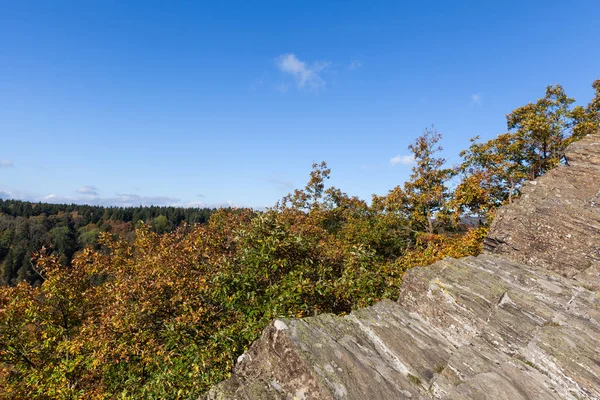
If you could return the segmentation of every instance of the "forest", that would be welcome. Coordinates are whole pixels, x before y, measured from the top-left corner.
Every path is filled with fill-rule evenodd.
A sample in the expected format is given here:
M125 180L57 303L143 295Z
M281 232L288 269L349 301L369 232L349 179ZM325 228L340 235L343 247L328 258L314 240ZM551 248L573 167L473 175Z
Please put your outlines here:
M326 162L314 163L305 187L293 191L264 212L245 209L195 210L100 209L94 207L39 205L9 201L0 202L0 255L24 245L18 258L22 263L32 250L31 271L2 266L5 286L0 287L0 388L7 398L52 398L75 399L134 398L179 399L195 398L229 375L234 362L276 316L303 317L323 313L343 314L385 298L396 299L405 271L448 257L476 256L497 208L518 199L523 184L565 162L564 152L567 145L600 129L600 79L592 83L594 94L589 104L576 105L560 85L549 85L541 97L506 114L507 130L487 142L476 138L465 144L460 165L449 166L440 154L443 137L434 127L427 129L408 146L415 162L409 179L382 196L374 195L368 202L326 184L332 172Z
M61 264L68 265L74 254L87 247L97 248L100 232L107 232L126 238L132 238L135 226L142 222L148 223L153 231L159 233L170 232L184 222L188 224L206 223L213 209L166 207L107 207L73 204L69 205L27 202L15 200L0 200L0 285L14 285L22 281L35 285L41 284L43 280L32 264L32 254L43 248L51 249L52 253L58 256Z

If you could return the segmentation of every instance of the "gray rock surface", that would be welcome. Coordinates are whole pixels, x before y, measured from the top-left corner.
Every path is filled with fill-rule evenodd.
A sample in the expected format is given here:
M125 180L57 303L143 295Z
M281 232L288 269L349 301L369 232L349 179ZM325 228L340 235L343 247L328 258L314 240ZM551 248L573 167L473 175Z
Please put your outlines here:
M427 267L415 268L407 273L398 302L384 301L341 318L327 314L305 319L279 319L270 324L263 334L239 360L230 379L219 384L206 395L204 399L426 399L600 399L600 294L596 283L600 240L599 196L600 174L600 135L593 135L568 148L569 166L558 168L527 187L522 199L501 211L493 226L487 244L488 254L460 259L447 259Z
M551 269L567 277L571 277L596 290L600 289L600 208L600 134L590 135L570 145L567 149L566 156L569 166L556 168L540 178L525 185L521 198L513 204L501 208L496 216L484 245L484 252L498 254L519 262Z

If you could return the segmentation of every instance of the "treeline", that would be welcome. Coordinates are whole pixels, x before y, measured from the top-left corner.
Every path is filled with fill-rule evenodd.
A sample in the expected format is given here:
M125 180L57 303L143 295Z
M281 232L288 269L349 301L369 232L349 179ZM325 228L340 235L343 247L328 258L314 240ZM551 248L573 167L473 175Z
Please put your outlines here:
M206 223L214 210L206 208L151 207L105 207L88 205L36 203L14 200L0 200L0 285L13 285L23 281L38 286L43 280L31 262L32 254L45 247L58 256L62 265L68 265L76 252L88 247L97 248L99 234L107 232L131 239L137 223L141 221L150 225L153 231L160 233L170 232L184 222L189 224Z
M416 160L409 180L383 196L374 196L370 203L326 185L331 172L326 163L314 163L307 185L286 196L272 208L257 213L251 210L217 210L206 223L158 235L149 225L141 225L131 240L107 233L99 233L99 249L88 247L75 255L69 268L64 268L58 254L43 252L36 255L35 267L45 281L38 287L26 283L0 288L0 389L7 398L62 398L67 399L142 398L180 399L195 398L228 375L236 358L243 353L272 319L279 316L300 317L326 312L344 314L384 298L396 299L405 271L414 267L429 264L443 258L478 254L489 223L497 207L518 197L523 184L563 162L566 145L600 128L600 80L593 83L597 94L589 105L574 107L560 86L548 86L545 96L508 114L508 131L486 142L472 141L459 166L449 167L439 153L442 135L430 128L408 147ZM460 224L465 214L481 218L481 227L468 227Z
M176 227L183 221L189 224L206 222L214 209L206 208L187 208L168 206L110 207L97 206L91 205L38 203L16 200L0 200L0 213L16 217L52 216L62 214L75 214L84 226L91 223L98 224L110 220L126 222L150 221L159 216L164 216L170 224Z

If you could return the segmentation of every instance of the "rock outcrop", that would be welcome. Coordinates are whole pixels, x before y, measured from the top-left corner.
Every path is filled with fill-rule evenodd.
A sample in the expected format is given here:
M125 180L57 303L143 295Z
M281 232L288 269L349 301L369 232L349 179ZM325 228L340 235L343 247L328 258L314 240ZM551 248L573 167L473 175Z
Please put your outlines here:
M459 259L447 259L427 267L415 268L407 273L398 302L384 301L341 318L327 314L305 319L280 319L273 322L237 363L232 378L219 384L206 395L205 399L426 399L600 399L600 297L598 282L600 231L600 135L592 135L570 146L567 155L569 166L560 167L526 186L522 199L500 211L486 242L487 254Z
M557 272L566 277L573 278L596 290L600 289L600 208L600 134L588 136L568 147L566 156L569 167L560 167L550 171L541 178L526 185L520 199L514 204L502 207L498 212L484 245L484 252L498 254L518 262L544 267Z

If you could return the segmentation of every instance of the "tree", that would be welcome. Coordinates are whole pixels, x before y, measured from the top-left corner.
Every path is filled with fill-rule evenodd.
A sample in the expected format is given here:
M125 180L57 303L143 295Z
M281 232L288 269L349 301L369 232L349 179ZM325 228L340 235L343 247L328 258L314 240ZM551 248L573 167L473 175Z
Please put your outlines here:
M513 131L523 143L522 149L525 153L530 170L529 178L532 180L558 165L564 157L564 150L568 144L567 140L571 123L571 116L570 105L574 102L573 98L567 97L561 85L551 85L546 88L545 96L534 103L530 103L514 110L506 116L508 129Z
M322 202L325 190L325 181L329 179L331 171L326 162L322 161L321 163L313 163L309 181L303 190L299 189L295 190L293 193L286 196L282 199L282 205L304 210L313 210L323 206Z
M533 180L559 164L564 158L564 151L569 144L590 133L595 133L600 126L600 79L591 84L597 93L587 107L577 106L571 112L570 107L574 100L566 95L560 85L548 86L544 97L512 111L507 117L508 128L513 131L501 135L484 143L477 143L478 137L471 139L471 146L460 154L464 161L456 170L464 176L455 191L455 202L462 211L481 216L490 217L498 206L505 203L512 203L513 199L519 196L522 184L526 180Z
M53 246L60 256L61 261L65 266L73 255L76 249L76 243L73 232L66 226L58 226L50 230L49 235L50 233L51 241Z
M498 206L505 203L512 203L513 199L519 195L522 183L528 177L529 165L526 156L525 142L515 133L506 133L483 143L476 142L480 137L472 138L470 147L459 154L464 159L456 171L462 174L462 179L455 190L454 201L462 213L468 213L479 216L482 223L481 217L489 217Z
M169 221L166 216L162 215L159 215L152 220L152 229L157 233L162 234L167 232L171 230L172 229Z
M586 107L580 106L576 106L573 110L571 116L573 120L573 132L571 141L579 139L588 134L595 134L600 128L600 78L591 84L595 91L595 96Z
M79 245L84 248L90 246L96 246L98 242L98 239L100 231L95 224L91 223L78 229L78 234L77 241Z
M433 128L425 129L424 133L415 140L408 148L412 152L416 164L413 168L409 179L402 188L398 186L390 191L385 202L385 208L389 211L399 211L405 215L413 232L426 232L432 235L439 228L447 224L450 212L448 200L449 194L446 184L454 174L452 169L444 168L445 159L434 156L443 149L437 144L443 136Z

